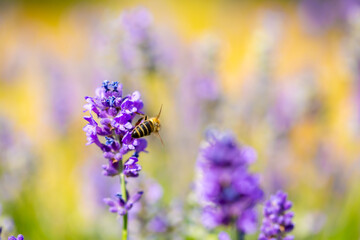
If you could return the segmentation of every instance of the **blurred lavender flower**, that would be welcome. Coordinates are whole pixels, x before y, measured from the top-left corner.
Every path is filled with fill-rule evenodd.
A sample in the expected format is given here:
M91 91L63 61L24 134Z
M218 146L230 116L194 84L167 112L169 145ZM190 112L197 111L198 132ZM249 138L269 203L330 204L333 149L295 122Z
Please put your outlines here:
M203 125L209 124L209 119L215 120L218 115L217 106L222 97L221 93L220 76L219 68L220 64L221 48L220 40L216 37L211 35L208 35L198 40L188 51L186 48L181 52L185 52L181 66L178 71L178 78L180 78L179 86L176 90L181 97L177 98L178 102L177 101L178 108L181 113L180 116L182 123L188 126L188 131L183 132L185 139L192 132L197 131ZM190 138L184 142L186 148L195 144L194 138Z
M167 231L169 226L167 219L164 216L158 215L151 220L150 221L147 226L147 229L152 232L157 233L163 233Z
M1 210L2 212L1 205L0 206L0 240L1 240L1 236L2 234L6 236L7 235L11 232L12 232L14 228L14 224L12 219L6 216L1 216Z
M18 132L12 122L7 118L0 116L0 190L1 188L0 201L6 201L14 199L21 193L23 185L30 174L34 172L34 163L35 155L33 151L33 147L28 137L22 132Z
M360 7L360 0L326 0L328 1L320 0L302 0L299 5L299 9L300 13L303 17L306 25L310 30L314 30L318 32L328 28L337 23L343 23L348 21L351 14L352 14L353 10Z
M257 216L254 206L263 198L263 192L260 187L258 177L248 172L248 167L256 158L256 153L252 148L244 146L239 146L234 137L228 133L222 133L212 132L207 139L207 145L201 149L197 162L200 174L200 178L197 183L197 190L203 202L204 207L203 212L203 222L205 226L212 228L221 225L229 226L230 225L235 225L239 232L246 233L251 233L256 230Z
M196 96L201 100L208 101L215 101L219 99L220 95L219 73L220 57L220 40L214 36L205 36L204 38L197 42L194 46L192 53L192 57L194 61L190 66L190 76Z
M359 44L360 38L360 7L356 9L355 8L349 22L350 27L348 36L343 45L345 49L346 56L345 56L352 74L352 89L353 95L352 99L353 99L352 103L354 110L354 115L349 125L353 128L349 130L357 136L360 136L360 48Z
M265 203L264 210L264 217L261 229L261 233L258 239L261 240L277 239L280 240L292 240L295 238L292 236L287 236L287 234L293 230L294 226L292 219L295 213L287 211L292 207L292 203L287 200L287 194L281 191L277 191L276 195L271 196L270 200Z
M73 103L77 98L78 87L71 77L64 64L60 61L54 60L54 57L48 56L44 56L41 60L47 80L47 90L49 101L47 101L52 120L50 122L54 124L54 129L60 131L61 133L65 133L69 126L70 121L75 109Z
M254 48L256 59L256 66L255 71L250 78L254 80L247 81L241 91L238 93L242 100L237 103L237 108L234 109L235 112L238 111L242 119L240 122L246 125L244 129L250 129L254 126L262 125L267 118L267 113L271 100L273 88L272 82L274 78L275 61L279 46L281 45L283 32L284 32L284 17L282 12L276 11L266 11L260 20L260 23L254 35ZM237 118L234 118L238 123Z
M221 240L231 240L230 236L225 232L220 232L218 236L218 239Z
M184 220L183 215L183 209L177 201L169 205L164 204L163 200L163 187L155 180L143 174L131 182L130 181L128 186L129 190L140 188L147 192L145 196L137 203L129 213L129 219L133 222L129 227L129 231L132 239L146 239L150 240L157 239L181 239L182 233L181 222Z
M169 64L169 59L164 48L164 46L159 37L155 32L153 28L153 17L149 11L145 8L140 7L132 9L123 12L120 17L120 27L122 30L122 37L119 46L119 54L121 65L123 68L123 74L132 73L141 74L164 70L163 68Z
M24 240L24 238L22 234L19 234L16 238L15 236L11 236L7 239L10 240Z
M146 150L147 142L145 139L134 139L130 136L133 128L132 120L136 117L136 113L140 113L143 107L143 103L140 97L140 93L136 91L132 94L122 98L122 86L117 82L104 81L101 88L96 89L96 97L84 97L88 103L83 107L91 114L83 118L89 123L84 127L88 140L88 144L95 143L104 153L104 157L108 160L108 164L103 166L103 174L107 176L113 176L118 175L122 170L127 177L137 177L141 167L137 164L138 160L138 154ZM134 155L127 160L123 166L122 161L123 155L134 150ZM97 122L93 117L92 113L95 113L100 120ZM100 141L99 136L104 138L104 142Z

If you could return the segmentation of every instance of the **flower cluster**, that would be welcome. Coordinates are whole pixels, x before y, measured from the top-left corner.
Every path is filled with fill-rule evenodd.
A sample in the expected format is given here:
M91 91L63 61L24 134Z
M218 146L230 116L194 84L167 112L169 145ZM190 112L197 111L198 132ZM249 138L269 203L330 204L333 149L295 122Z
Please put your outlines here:
M84 107L91 115L83 118L89 123L84 128L89 144L95 143L104 153L104 157L108 160L108 165L103 165L103 174L107 176L114 176L122 172L128 177L137 177L140 170L141 166L137 164L139 153L145 151L148 142L144 139L132 139L131 134L134 127L132 122L136 115L141 112L143 105L140 95L138 91L124 97L122 95L122 86L117 82L104 81L101 88L96 89L96 97L85 97L87 103ZM134 151L133 156L128 159L122 167L123 156L131 151ZM94 112L99 119L98 123L93 116Z
M203 221L206 226L212 228L219 225L236 225L239 232L250 233L256 231L257 216L254 207L263 197L263 192L259 186L258 178L254 175L248 172L248 167L256 158L256 153L252 148L238 145L235 139L232 135L227 133L221 134L213 131L208 137L206 146L202 149L198 158L198 165L200 174L197 189L204 206L203 213Z
M286 236L289 232L293 230L294 226L292 219L294 215L293 212L287 212L292 207L292 203L287 200L287 194L281 191L277 191L276 195L271 196L270 200L265 203L264 210L264 217L261 229L261 233L258 239L261 240L268 240L272 239L281 240L292 240L295 238L292 236Z
M105 198L104 201L110 208L109 209L110 212L117 213L122 216L126 214L133 206L133 204L140 200L141 197L143 193L141 191L137 193L130 198L127 196L127 201L124 200L121 194L119 194L119 193L115 195L116 199L110 198Z
M10 240L24 240L24 238L22 234L19 234L16 238L15 236L11 236L7 239Z

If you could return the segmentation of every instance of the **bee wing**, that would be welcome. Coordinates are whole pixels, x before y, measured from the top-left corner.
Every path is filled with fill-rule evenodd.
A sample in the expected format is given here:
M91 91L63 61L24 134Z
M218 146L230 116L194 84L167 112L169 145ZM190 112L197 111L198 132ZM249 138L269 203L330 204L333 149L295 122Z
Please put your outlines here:
M146 121L148 117L145 115L143 116L145 117L142 117L136 122L135 127L141 123L142 121Z

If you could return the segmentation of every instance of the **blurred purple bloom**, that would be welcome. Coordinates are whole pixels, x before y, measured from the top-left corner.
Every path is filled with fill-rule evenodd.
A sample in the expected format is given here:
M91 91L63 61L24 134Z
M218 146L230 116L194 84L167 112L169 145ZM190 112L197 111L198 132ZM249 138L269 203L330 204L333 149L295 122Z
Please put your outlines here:
M10 240L24 240L24 238L22 234L19 234L16 238L15 236L11 236L7 239Z
M163 233L167 231L169 226L168 220L162 215L158 215L151 219L147 226L147 228L150 232L159 233Z
M108 164L103 166L103 174L107 176L114 176L119 174L123 170L127 177L137 177L141 168L137 163L137 157L140 152L146 152L147 143L145 139L134 139L130 136L134 126L132 122L136 115L143 107L143 103L141 99L140 93L136 91L130 95L122 97L122 85L117 82L110 82L106 80L102 83L102 87L97 89L95 97L85 97L87 103L84 107L91 115L83 118L89 123L82 129L86 132L88 144L96 144L104 153L104 157L108 160ZM125 164L122 170L122 156L133 150L136 157L131 157ZM93 114L96 114L100 121L94 119Z
M155 71L160 71L169 66L169 54L168 52L158 35L153 28L153 18L151 13L145 8L138 7L138 8L131 9L123 12L120 17L120 21L122 30L122 38L119 47L119 56L121 64L124 68L124 74L141 73L149 73Z
M312 30L316 30L320 31L328 28L337 23L347 22L352 14L354 10L360 7L360 0L326 0L328 1L320 0L301 0L300 3L300 13L304 16L306 25Z
M227 133L222 134L214 133L209 135L206 146L200 152L198 159L198 165L201 175L197 185L197 190L204 204L203 215L203 222L207 227L212 228L221 225L235 225L239 231L246 233L253 233L256 229L257 219L254 207L263 197L263 192L260 187L258 177L248 172L248 166L256 159L256 152L251 148L238 145L235 139L232 135Z
M160 200L163 196L163 189L161 185L156 181L150 178L148 178L144 184L147 190L147 193L145 197L145 200L149 205L153 205Z
M287 200L287 194L281 191L277 191L276 195L271 196L270 200L265 203L264 210L264 217L261 229L261 233L258 239L261 240L275 239L282 240L292 240L295 238L292 236L285 236L294 229L294 223L291 221L295 213L288 211L292 206L291 202Z
M143 192L140 191L131 197L126 201L123 198L121 194L116 194L115 199L111 198L105 198L104 201L109 207L109 211L113 213L116 213L122 216L126 214L133 206L133 204L140 200L141 196L142 196Z
M149 33L149 28L152 24L152 16L148 10L144 8L136 8L128 11L124 11L121 15L121 22L124 29L134 41L139 43L140 42L147 38Z
M52 56L46 55L41 59L44 70L47 75L47 91L49 96L49 100L47 103L52 114L52 119L51 123L53 123L56 130L60 131L64 134L68 129L70 121L75 109L73 102L74 102L77 96L78 92L78 86L76 85L76 81L74 81L63 63Z
M220 232L218 236L218 239L221 240L231 240L230 236L225 232Z

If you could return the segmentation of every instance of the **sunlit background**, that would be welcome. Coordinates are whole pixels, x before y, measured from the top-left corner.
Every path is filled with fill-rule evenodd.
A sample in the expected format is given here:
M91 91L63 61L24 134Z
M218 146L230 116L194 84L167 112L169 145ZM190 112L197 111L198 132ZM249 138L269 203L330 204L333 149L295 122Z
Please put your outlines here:
M259 174L266 196L282 189L287 192L294 205L295 239L360 239L360 9L357 0L241 1L234 0L180 1L153 0L149 1L23 1L0 2L0 199L1 209L0 224L3 228L4 240L11 234L23 233L26 240L103 239L120 239L121 225L114 214L110 214L101 200L117 191L118 178L107 178L101 175L101 166L105 161L100 150L93 146L86 146L86 136L82 129L85 124L83 109L85 96L93 96L104 79L122 82L125 94L138 90L142 95L146 115L155 116L163 103L161 135L165 146L154 136L147 137L149 142L148 153L141 156L143 182L155 181L164 189L157 202L178 217L187 214L184 209L176 212L174 205L195 204L191 193L195 174L195 165L200 144L209 128L232 131L242 143L254 147L259 157L250 170ZM178 221L178 231L189 239L216 239L216 232L207 232L201 224L185 216L186 221ZM145 44L137 46L130 40L131 31L122 19L143 14L141 24L148 29ZM159 234L145 239L170 239ZM257 239L255 233L246 239Z

